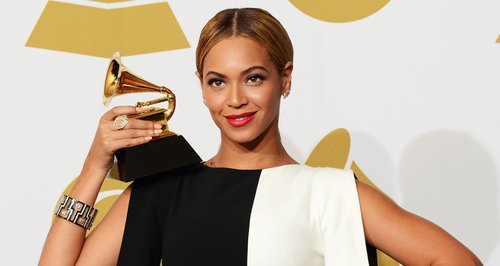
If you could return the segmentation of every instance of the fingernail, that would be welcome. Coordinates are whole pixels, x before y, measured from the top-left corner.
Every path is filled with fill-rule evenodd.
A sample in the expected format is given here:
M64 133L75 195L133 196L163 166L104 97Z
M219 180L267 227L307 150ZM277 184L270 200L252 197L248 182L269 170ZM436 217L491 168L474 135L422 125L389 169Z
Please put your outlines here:
M144 137L144 140L147 141L148 141L152 139L152 137L148 136L149 137Z
M136 107L136 112L142 112L142 108L140 107Z
M154 124L154 128L159 129L163 128L162 127L162 125L160 124Z
M159 134L163 132L162 131L161 129L155 129L154 132L155 134Z

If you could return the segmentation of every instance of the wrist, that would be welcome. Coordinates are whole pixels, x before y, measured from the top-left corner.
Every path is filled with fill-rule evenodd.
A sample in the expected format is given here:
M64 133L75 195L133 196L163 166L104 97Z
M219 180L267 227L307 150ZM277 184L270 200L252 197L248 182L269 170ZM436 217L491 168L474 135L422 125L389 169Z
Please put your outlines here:
M109 171L100 167L97 167L89 165L84 165L77 179L77 183L78 183L86 187L92 188L95 189L97 188L99 190L107 175Z
M96 167L86 163L82 169L80 174L77 178L69 194L69 196L76 198L90 205L94 204L100 189L103 183L108 171L99 167Z
M91 178L102 179L104 179L107 175L112 166L112 163L110 167L103 167L105 166L95 164L88 160L86 160L84 164L80 173L80 176L87 176Z

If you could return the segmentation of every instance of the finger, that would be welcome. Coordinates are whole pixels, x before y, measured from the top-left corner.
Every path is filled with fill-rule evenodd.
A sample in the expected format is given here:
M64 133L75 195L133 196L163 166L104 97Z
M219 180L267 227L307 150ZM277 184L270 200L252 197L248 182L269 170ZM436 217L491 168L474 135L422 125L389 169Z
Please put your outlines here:
M113 120L120 115L130 115L139 114L142 110L141 108L133 106L116 106L111 109L105 113L102 117L103 121L104 120L112 121Z
M112 154L117 150L122 148L127 147L135 143L139 144L144 143L150 140L161 133L161 128L160 130L131 130L111 131L104 134L99 138L100 140L99 142L107 153ZM139 141L142 139L144 141Z
M128 129L161 129L163 125L155 123L151 121L149 121L138 119L130 118L132 119L128 119L128 123L126 127Z
M155 137L160 135L162 131L161 129L148 129L144 130L132 129L128 129L126 130L122 130L113 132L109 139L111 139L114 141L137 138L142 137Z
M116 151L120 149L125 148L141 145L146 143L152 140L152 137L150 136L146 136L148 137L143 137L131 138L123 139L114 141L112 147L110 148L114 151Z

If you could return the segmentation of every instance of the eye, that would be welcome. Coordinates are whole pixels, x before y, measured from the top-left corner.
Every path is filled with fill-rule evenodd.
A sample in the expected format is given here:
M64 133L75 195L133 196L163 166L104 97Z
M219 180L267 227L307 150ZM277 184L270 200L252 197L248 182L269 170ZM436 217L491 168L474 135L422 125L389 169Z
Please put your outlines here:
M217 79L211 79L208 81L208 85L209 85L215 88L221 88L225 86L225 84L223 80Z
M255 85L260 85L265 79L266 78L261 75L257 74L249 76L246 81L247 84L257 86Z

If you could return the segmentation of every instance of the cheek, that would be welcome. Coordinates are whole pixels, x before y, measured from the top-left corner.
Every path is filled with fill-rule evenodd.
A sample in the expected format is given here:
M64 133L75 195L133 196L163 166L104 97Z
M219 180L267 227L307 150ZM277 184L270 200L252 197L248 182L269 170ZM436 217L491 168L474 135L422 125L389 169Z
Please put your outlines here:
M280 91L279 87L276 83L274 86L270 86L261 89L252 93L249 93L249 97L252 98L254 103L262 108L271 108L271 109L278 106L280 98Z
M211 91L207 89L202 89L203 97L205 101L205 103L209 110L211 114L214 114L219 112L222 106L223 102L223 101L222 97L215 92Z

